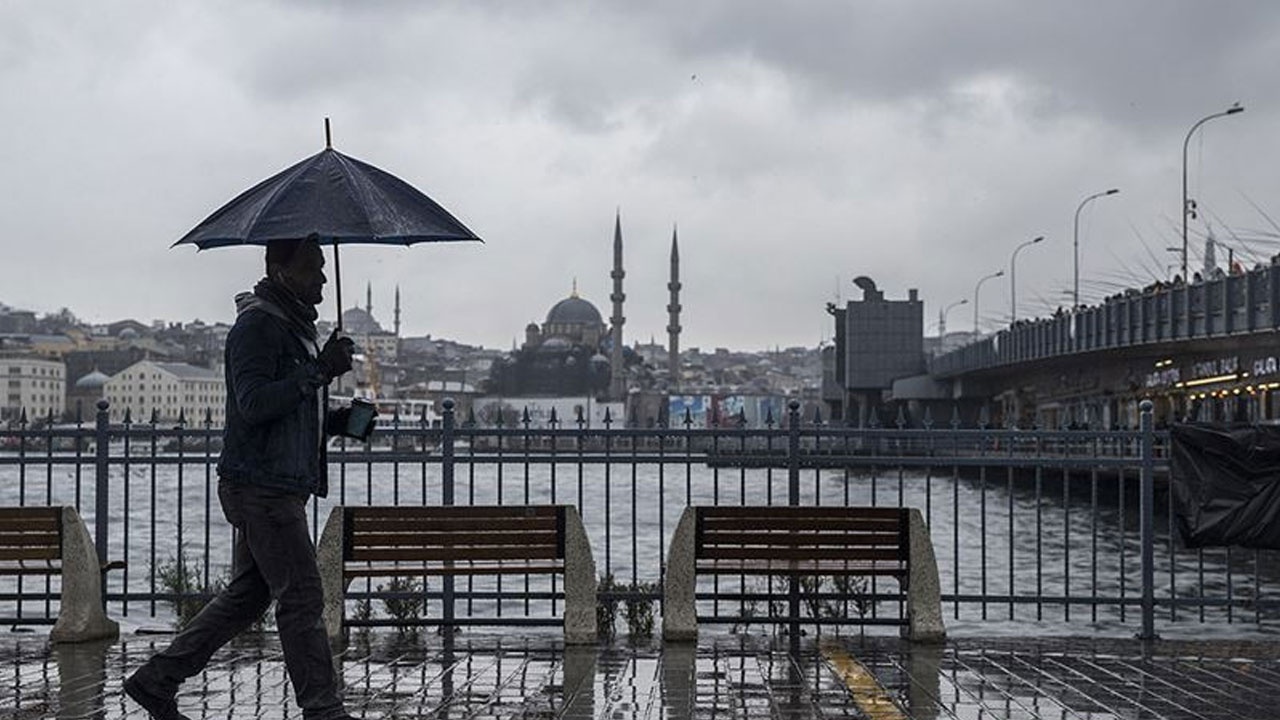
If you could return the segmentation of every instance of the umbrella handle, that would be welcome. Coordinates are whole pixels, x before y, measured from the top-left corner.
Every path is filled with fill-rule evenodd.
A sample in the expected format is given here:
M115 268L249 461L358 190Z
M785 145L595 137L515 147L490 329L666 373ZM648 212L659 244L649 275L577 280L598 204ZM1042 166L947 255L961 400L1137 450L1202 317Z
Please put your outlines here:
M342 309L341 286L340 257L339 259L339 244L336 237L333 244L334 266L335 296L337 307L337 331L342 332Z

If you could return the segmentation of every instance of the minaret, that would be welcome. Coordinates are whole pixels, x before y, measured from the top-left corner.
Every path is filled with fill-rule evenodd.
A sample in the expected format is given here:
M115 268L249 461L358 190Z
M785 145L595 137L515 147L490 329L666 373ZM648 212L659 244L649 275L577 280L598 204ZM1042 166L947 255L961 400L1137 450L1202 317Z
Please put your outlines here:
M394 332L397 339L400 335L401 327L401 306L400 289L397 284L395 291L394 322Z
M366 304L366 312L372 317L372 294L371 281L367 281Z
M669 315L669 322L667 329L669 334L668 349L668 373L671 380L671 389L678 389L680 385L679 338L681 328L679 321L679 316L681 308L679 301L679 293L682 286L679 280L679 263L677 229L674 225L670 257L670 280L667 286L670 293L670 299L667 308Z
M623 364L623 327L625 320L623 313L623 304L625 297L623 290L623 279L625 275L622 257L622 238L620 226L620 210L615 217L615 229L613 245L613 268L611 275L613 282L613 291L610 296L613 306L611 334L612 338L610 361L611 380L610 385L610 397L615 400L625 399L626 381Z

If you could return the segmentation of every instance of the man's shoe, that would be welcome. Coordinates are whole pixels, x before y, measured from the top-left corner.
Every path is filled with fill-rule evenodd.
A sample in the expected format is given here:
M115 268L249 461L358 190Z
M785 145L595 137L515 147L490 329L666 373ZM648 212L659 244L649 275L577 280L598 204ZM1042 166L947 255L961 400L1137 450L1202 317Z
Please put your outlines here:
M136 674L124 680L123 689L126 694L148 712L153 720L191 720L188 716L181 714L178 710L174 696L155 693L141 683L137 678Z

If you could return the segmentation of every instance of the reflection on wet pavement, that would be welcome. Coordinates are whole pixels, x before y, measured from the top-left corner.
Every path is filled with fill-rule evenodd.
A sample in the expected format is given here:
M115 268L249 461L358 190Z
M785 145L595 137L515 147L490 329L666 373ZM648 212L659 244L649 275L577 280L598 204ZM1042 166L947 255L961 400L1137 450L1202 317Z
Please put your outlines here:
M799 653L790 653L786 641L763 636L704 635L696 645L610 645L566 649L553 634L522 637L474 635L447 643L435 636L407 641L389 633L354 643L341 659L348 703L356 717L383 718L869 718L876 720L955 718L1274 718L1275 695L1280 694L1280 642L1160 642L1145 646L1137 641L1093 638L1051 639L952 640L942 646L913 646L891 637L833 637L801 643ZM51 647L44 636L15 634L0 638L0 718L146 718L121 692L122 679L168 639L133 636L119 643ZM206 671L184 685L179 705L191 718L300 718L275 640L268 638L238 643L219 653Z

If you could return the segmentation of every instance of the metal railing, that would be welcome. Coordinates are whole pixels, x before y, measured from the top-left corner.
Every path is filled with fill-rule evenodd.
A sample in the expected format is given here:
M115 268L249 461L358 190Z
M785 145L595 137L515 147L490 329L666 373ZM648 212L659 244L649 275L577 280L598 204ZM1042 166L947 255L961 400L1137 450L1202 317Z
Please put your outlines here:
M970 372L1079 353L1254 333L1271 333L1280 326L1280 264L1273 262L1244 273L1223 275L1189 283L1157 284L1141 290L1126 291L1095 305L1038 319L1022 321L995 334L929 360L929 371L936 377L951 377Z
M1145 637L1155 636L1158 622L1221 622L1273 627L1280 616L1280 563L1275 553L1227 548L1191 551L1179 547L1168 483L1168 433L1152 430L1149 404L1144 404L1141 429L1130 431L1059 431L979 428L845 428L802 418L795 402L781 424L751 427L736 421L696 428L687 418L675 427L588 426L583 419L488 426L458 421L448 401L440 425L396 417L374 444L335 445L329 450L330 497L313 501L310 523L316 532L334 505L560 503L577 505L590 537L598 571L613 581L601 595L604 602L659 600L667 546L683 507L698 504L884 505L920 507L931 530L950 623L1014 632L1026 622L1087 623L1089 627L1132 627ZM105 402L100 404L95 424L0 429L0 505L75 505L92 528L101 560L128 563L106 577L106 601L111 615L169 618L169 604L209 594L229 569L233 537L216 506L216 463L221 431L210 424L109 423ZM555 582L516 577L495 583L459 581L456 596L472 615L520 625L544 624L537 611L562 601ZM0 578L0 613L7 621L40 622L56 615L58 580ZM901 595L873 584L830 592L821 597L869 624L894 622ZM703 578L699 585L700 608L727 602L769 604L770 589ZM445 602L447 587L424 586L407 589L367 587L350 595L356 603L423 597L427 603ZM385 614L380 625L400 622Z

